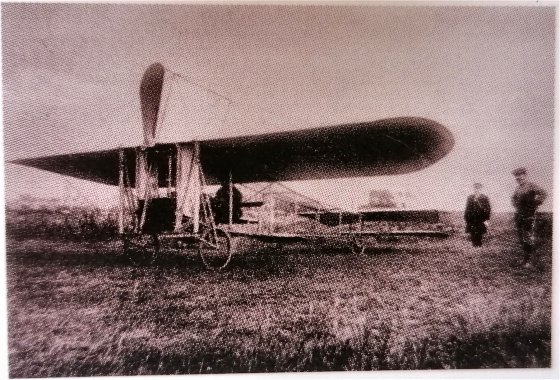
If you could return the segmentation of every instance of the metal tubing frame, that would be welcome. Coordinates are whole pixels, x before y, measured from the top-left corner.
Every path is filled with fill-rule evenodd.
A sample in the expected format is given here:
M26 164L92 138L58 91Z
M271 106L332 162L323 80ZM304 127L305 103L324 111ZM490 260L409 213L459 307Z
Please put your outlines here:
M229 174L229 182L228 187L229 185L228 194L229 192L228 207L229 207L228 212L228 222L230 231L232 229L233 219L233 188L232 173L230 169Z
M124 232L124 173L124 153L123 149L119 149L119 196L118 219L118 231L121 236Z
M194 151L193 164L196 165L199 170L199 177L198 181L199 181L198 193L196 194L197 198L198 204L193 213L193 233L198 234L200 227L200 208L202 188L203 185L201 176L203 175L200 163L200 146L198 141L194 141Z

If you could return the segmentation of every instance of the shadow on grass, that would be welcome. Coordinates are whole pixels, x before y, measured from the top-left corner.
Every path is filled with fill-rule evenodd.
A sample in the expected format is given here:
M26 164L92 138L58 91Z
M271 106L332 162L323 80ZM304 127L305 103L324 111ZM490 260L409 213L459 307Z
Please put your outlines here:
M181 250L167 247L163 247L154 262L146 262L134 265L125 254L121 243L117 240L73 242L53 242L39 239L34 241L25 243L13 240L7 250L8 260L36 265L78 266L97 267L139 266L144 267L179 268L195 272L199 272L211 270L206 268L196 248ZM358 255L350 252L347 246L341 245L323 245L316 247L302 243L282 246L271 244L257 245L234 253L232 259L227 268L222 269L221 272L231 272L248 271L263 275L283 275L297 272L297 266L306 267L318 264L329 267L338 265L339 260L348 257L357 257L366 258L371 256L401 254L410 250L388 246L369 247L363 255Z
M454 337L443 339L432 336L417 342L407 341L401 349L396 350L390 346L390 336L386 334L371 334L367 332L357 341L338 341L331 336L314 335L300 336L300 340L284 340L261 336L251 345L235 342L235 335L218 337L212 342L197 342L174 347L160 348L144 343L125 348L123 354L110 360L101 360L101 353L92 353L72 363L61 363L48 374L52 376L147 375L288 372L399 370L436 369L530 368L550 368L550 331L521 332L516 331L475 334L460 338ZM10 377L19 377L23 374L12 372Z

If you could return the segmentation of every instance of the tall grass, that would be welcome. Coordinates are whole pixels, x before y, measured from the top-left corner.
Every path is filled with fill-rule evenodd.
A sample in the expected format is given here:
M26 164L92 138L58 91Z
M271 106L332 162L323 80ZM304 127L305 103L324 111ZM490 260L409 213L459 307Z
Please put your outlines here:
M25 353L11 356L12 365L10 373L12 377L35 377L101 375L120 375L276 372L327 371L358 371L387 370L546 367L550 367L550 327L543 320L540 327L522 323L512 329L500 322L486 330L478 330L480 326L458 317L456 323L461 324L465 332L457 335L430 334L417 340L408 339L396 344L397 333L389 323L383 322L376 327L365 326L353 336L341 339L329 320L314 317L288 323L282 328L258 329L252 333L239 329L222 329L210 336L202 337L185 336L180 333L175 339L164 341L154 338L149 326L120 326L109 334L105 333L103 340L73 351L68 350L69 346L61 343L46 348L45 357L54 358L47 365L40 359L34 362L25 360Z
M43 238L57 240L63 239L78 240L91 240L106 239L116 235L117 229L117 213L116 209L104 210L98 208L78 206L62 206L33 208L21 206L6 208L6 233L9 238L17 240L33 238Z
M220 272L206 271L193 252L164 257L154 266L131 267L120 255L117 242L84 244L50 239L18 240L8 237L7 255L10 376L30 377L209 373L462 368L518 368L549 367L551 355L551 241L546 239L539 248L543 268L529 271L510 264L520 253L509 221L510 215L493 219L493 232L482 249L474 249L460 233L445 240L421 240L409 242L381 242L362 256L328 248L312 249L296 246L289 249L249 253L234 260L228 270Z

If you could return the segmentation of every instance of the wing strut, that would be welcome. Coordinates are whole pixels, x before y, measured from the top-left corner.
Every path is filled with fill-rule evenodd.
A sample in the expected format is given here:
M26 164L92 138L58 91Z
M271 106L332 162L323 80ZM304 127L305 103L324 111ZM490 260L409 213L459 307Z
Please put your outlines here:
M177 144L177 171L176 188L177 198L175 228L176 231L181 230L183 223L183 215L191 218L194 233L198 233L200 222L200 202L203 184L202 181L200 165L200 151L198 141L193 144Z
M121 148L119 151L119 196L118 219L118 231L120 235L124 233L124 175L124 152Z
M233 188L232 173L230 169L229 174L229 222L229 226L230 230L231 230L233 222Z

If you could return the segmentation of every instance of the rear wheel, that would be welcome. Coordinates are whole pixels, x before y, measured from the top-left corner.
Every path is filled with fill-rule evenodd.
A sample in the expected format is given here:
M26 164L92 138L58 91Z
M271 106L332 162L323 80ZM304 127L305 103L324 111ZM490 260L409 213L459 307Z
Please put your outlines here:
M139 235L128 235L123 237L124 253L125 255L132 264L136 266L145 265L150 265L154 263L159 253L160 247L160 243L157 235L137 234Z
M232 257L232 245L230 236L228 232L218 228L213 229L209 228L204 230L201 234L199 244L199 252L203 262L207 268L214 269L221 269L226 267L229 263Z

